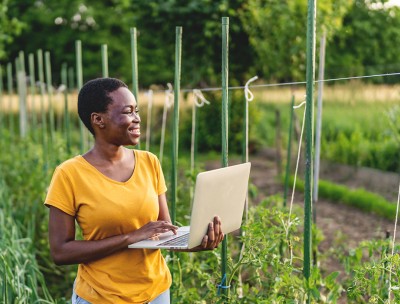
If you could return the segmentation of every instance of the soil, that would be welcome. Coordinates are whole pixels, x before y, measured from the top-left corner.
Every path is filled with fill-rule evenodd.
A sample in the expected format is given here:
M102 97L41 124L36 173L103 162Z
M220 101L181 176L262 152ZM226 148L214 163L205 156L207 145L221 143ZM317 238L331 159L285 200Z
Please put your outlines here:
M322 231L325 238L319 245L319 249L322 254L326 254L331 249L337 246L337 242L340 238L340 244L344 244L347 250L357 247L361 241L387 237L389 235L392 239L395 221L385 219L376 215L366 213L356 208L345 205L335 201L320 198L315 205L317 227ZM393 202L397 202L400 178L398 174L385 172L368 168L356 168L348 166L328 163L321 161L320 168L320 178L326 180L345 185L351 188L362 188L380 195ZM276 160L280 158L274 149L265 149L249 157L252 164L250 180L258 188L259 200L265 197L276 194L283 194L284 188L282 183L278 176L279 165ZM326 274L336 271L340 271L342 276L344 275L342 264L333 256L329 254L329 258L318 259L318 264L321 270ZM305 198L301 192L295 191L293 203L302 206ZM206 169L218 167L221 163L209 162ZM301 166L305 163L300 160L298 177L304 179ZM239 159L230 159L229 164L239 163ZM339 303L346 303L345 293ZM288 203L290 203L292 189L288 193ZM396 232L396 240L400 238L400 233ZM293 167L291 174L295 172ZM295 159L291 164L295 164Z

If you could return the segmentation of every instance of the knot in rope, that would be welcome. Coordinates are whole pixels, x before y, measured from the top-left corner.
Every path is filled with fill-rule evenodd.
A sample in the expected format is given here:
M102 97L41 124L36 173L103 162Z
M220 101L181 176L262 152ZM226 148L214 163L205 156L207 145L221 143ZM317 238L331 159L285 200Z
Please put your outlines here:
M198 89L194 89L193 91L194 97L194 102L197 107L203 107L205 103L206 104L210 104L210 102L203 96L202 92ZM200 98L200 102L198 101Z
M258 79L258 76L255 76L253 77L246 82L244 90L245 96L247 102L251 102L254 98L254 97L253 93L249 90L249 84L254 81Z
M222 279L221 283L217 285L218 289L218 296L220 292L220 289L229 289L230 287L230 285L225 285L226 279L226 274L224 274Z
M305 99L302 103L296 106L293 106L294 109L296 109L300 108L304 105L306 105L306 101ZM306 100L306 95L304 97Z

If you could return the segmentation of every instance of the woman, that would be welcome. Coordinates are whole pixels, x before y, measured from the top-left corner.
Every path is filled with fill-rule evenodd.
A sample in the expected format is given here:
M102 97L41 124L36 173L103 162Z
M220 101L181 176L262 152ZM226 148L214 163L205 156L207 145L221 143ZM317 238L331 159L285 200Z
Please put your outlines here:
M169 231L176 233L177 227L171 223L165 194L166 187L162 170L158 159L149 152L129 149L124 146L138 145L140 134L140 119L135 98L123 82L112 78L100 78L88 82L81 89L78 98L78 111L80 118L94 137L94 145L86 154L77 156L64 162L56 168L44 204L50 208L49 221L49 238L51 255L57 265L79 264L72 303L169 303L169 290L171 283L171 275L160 250L138 249L127 249L129 244ZM215 249L223 238L220 220L217 216L209 226L209 231L204 237L201 245L191 251ZM75 219L81 228L84 240L75 240Z

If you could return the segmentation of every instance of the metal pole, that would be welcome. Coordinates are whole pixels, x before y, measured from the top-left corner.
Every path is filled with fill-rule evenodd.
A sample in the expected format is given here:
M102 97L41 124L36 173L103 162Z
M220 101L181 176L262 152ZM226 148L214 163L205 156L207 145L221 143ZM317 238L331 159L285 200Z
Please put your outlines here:
M31 109L32 129L32 135L34 140L38 139L37 138L37 134L36 132L37 126L37 122L36 109L35 96L36 92L35 85L36 80L35 79L35 73L34 54L30 53L28 57L29 65L29 71L30 87L31 105Z
M134 97L135 95L136 102L138 102L138 73L137 52L137 31L135 27L131 28L130 27L131 46L131 50L132 70L132 90Z
M289 181L290 172L291 160L291 153L292 137L293 129L292 131L293 126L294 110L294 104L295 98L292 94L290 113L289 129L288 138L287 156L286 167L285 180L284 189L283 206L286 207L287 205L287 196Z
M3 138L2 134L4 125L3 121L5 116L4 113L5 111L3 103L3 74L2 67L0 64L0 142L1 142Z
M107 45L105 44L104 43L101 47L102 65L102 74L104 78L109 77L108 68L108 58Z
M137 106L139 105L138 102L138 93L139 95L138 88L138 72L137 51L137 32L135 27L131 28L130 27L131 45L131 49L132 69L132 91L134 96L136 100ZM136 147L140 150L140 140Z
M76 65L77 81L77 85L78 93L80 92L79 91L83 85L82 64L82 45L80 40L77 40L75 44L76 50ZM85 128L81 120L79 120L80 134L80 150L81 154L83 154L85 150L85 139L84 141L85 135Z
M315 73L314 69L315 57L315 30L316 8L316 0L308 0L307 34L307 46L306 91L306 106L305 129L306 134L305 164L304 211L305 216L304 221L304 262L303 273L305 278L309 279L311 271L312 225L312 177L312 164L313 142L313 100Z
M222 101L221 116L222 138L222 149L221 153L222 159L222 167L228 167L228 76L229 66L228 62L229 48L229 17L222 17ZM221 282L222 294L228 294L227 277L227 239L225 235L221 248Z
M68 80L68 68L66 63L63 63L62 66L61 77L61 81L64 86L65 84L64 97L64 126L65 130L66 146L67 153L71 152L70 134L69 125L69 119L68 98L68 84L67 86Z
M174 104L173 121L172 156L172 169L171 188L172 192L171 207L171 219L173 224L177 223L176 222L176 214L177 192L177 165L178 161L179 131L179 98L180 90L181 68L181 60L182 38L182 27L176 27L176 34L175 57L175 67L174 90Z
M53 96L52 78L51 67L50 54L47 50L45 53L45 70L47 86L48 105L49 113L49 123L50 137L52 144L55 140L55 124L54 113L52 96Z
M13 136L14 130L14 122L13 103L13 90L12 71L12 64L10 61L7 65L7 89L9 97L9 128L10 138L14 137Z
M316 204L318 200L318 189L319 179L320 157L321 136L322 116L323 87L325 58L325 47L326 35L325 30L321 38L320 47L319 70L318 94L317 109L316 134L315 150L314 167L314 174L313 197L313 220L316 224Z
M47 154L47 123L44 106L44 89L45 91L44 84L45 86L44 79L43 54L43 53L41 49L40 48L37 52L38 66L38 72L40 87L40 107L41 113L42 135L42 141L43 151L44 167L46 171L48 163Z

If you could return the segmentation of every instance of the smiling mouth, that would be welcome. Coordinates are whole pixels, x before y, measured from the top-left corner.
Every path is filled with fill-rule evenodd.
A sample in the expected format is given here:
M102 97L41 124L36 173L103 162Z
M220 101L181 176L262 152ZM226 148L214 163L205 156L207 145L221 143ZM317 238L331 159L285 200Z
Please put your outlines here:
M128 132L133 135L138 136L140 136L141 132L140 134L140 129L138 128L134 128L136 129L129 129Z

